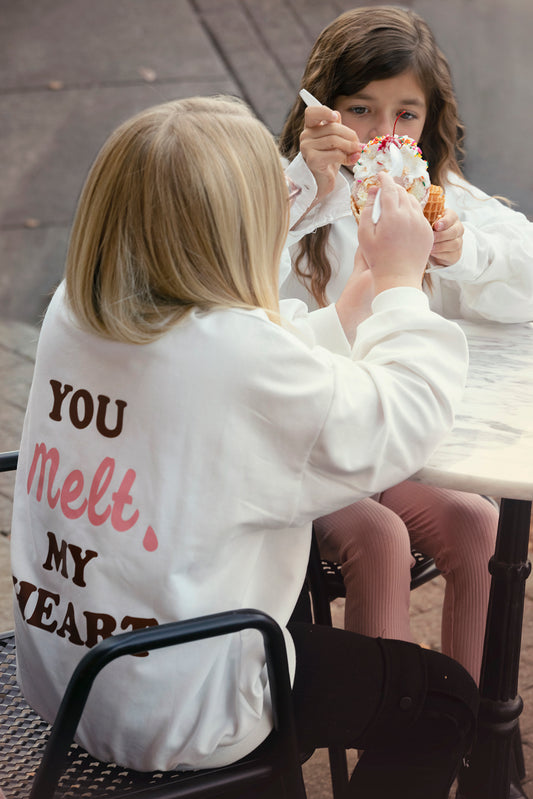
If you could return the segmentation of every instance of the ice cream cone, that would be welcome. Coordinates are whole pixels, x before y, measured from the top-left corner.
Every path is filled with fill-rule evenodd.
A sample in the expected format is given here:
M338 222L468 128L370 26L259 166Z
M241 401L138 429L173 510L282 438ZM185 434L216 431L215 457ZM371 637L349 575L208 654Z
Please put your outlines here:
M359 222L360 214L366 203L368 192L371 187L379 184L379 172L386 171L403 187L422 204L427 200L430 182L427 165L416 142L407 136L399 137L393 134L375 137L365 145L358 161L353 167L354 181L351 190L351 206L355 219Z
M424 207L424 215L431 225L444 215L445 208L445 201L444 192L441 186L431 184L427 201Z
M352 195L350 199L351 201L351 209L354 216L357 222L358 223L359 223L360 215L360 211L355 200L353 196Z

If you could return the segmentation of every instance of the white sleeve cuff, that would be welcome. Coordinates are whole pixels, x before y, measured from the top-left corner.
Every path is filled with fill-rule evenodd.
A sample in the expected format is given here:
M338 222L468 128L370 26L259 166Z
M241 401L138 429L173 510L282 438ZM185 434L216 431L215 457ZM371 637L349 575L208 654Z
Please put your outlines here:
M478 243L475 236L471 230L465 225L464 227L463 242L461 255L457 262L449 266L440 266L432 263L427 271L429 273L437 273L440 278L447 279L455 281L473 279L478 268Z
M352 349L342 326L334 302L328 306L311 312L309 316L309 322L314 332L316 343L326 348L331 352L350 357Z
M324 199L310 210L309 209L316 196L317 188L316 181L300 152L284 171L302 190L292 206L290 212L290 227L289 240L291 244L320 227L333 222L342 217L351 215L350 196L350 188L347 181L340 171L337 175L334 188Z
M283 326L297 332L300 339L310 347L319 345L334 353L350 357L352 350L339 319L335 304L310 312L302 301L294 299L288 299L280 301L280 312L284 322Z
M372 309L373 313L377 313L398 308L412 308L429 309L429 300L422 290L412 287L396 287L380 292L374 299L372 303Z

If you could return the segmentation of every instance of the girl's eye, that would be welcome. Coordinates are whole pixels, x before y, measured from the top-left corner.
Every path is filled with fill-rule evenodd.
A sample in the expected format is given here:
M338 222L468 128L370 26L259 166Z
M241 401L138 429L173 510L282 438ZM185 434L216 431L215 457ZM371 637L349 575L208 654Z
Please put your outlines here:
M404 111L401 115L400 118L404 120L410 121L414 119L416 119L416 117L414 113L408 111Z
M356 115L364 115L368 110L366 107L362 106L353 106L349 108L350 112Z

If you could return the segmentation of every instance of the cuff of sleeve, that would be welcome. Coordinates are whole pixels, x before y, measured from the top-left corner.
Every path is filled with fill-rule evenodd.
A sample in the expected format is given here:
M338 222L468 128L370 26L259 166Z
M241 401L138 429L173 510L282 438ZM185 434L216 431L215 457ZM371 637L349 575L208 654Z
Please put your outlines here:
M398 287L386 290L377 295L372 302L372 309L373 313L382 312L400 307L404 309L408 307L415 308L429 308L429 301L427 296L419 289L411 287Z
M290 227L293 227L305 213L315 198L317 191L317 185L314 177L311 171L308 167L301 153L299 153L296 157L285 169L285 174L289 177L301 188L301 192L296 199L290 209Z
M297 232L299 238L313 231L342 217L351 215L350 198L350 188L347 181L340 171L337 175L334 188L327 197L310 210L309 209L316 196L317 184L300 152L285 170L286 175L290 177L302 190L290 210L290 228Z
M463 243L461 256L456 263L449 266L440 266L433 263L427 271L428 273L438 274L439 278L452 280L455 281L460 280L473 279L475 275L472 267L476 265L478 261L478 245L474 234L465 226L463 237Z

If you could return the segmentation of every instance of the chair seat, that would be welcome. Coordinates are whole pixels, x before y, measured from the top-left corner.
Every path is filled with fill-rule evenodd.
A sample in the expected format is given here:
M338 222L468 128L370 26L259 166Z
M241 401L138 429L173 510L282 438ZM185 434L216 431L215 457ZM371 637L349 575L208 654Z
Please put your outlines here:
M20 693L16 679L16 651L14 634L10 633L0 640L0 682L2 686L0 698L0 714L2 726L2 745L0 753L0 786L8 799L20 799L29 795L33 779L41 758L51 727L29 707ZM102 799L122 797L132 797L148 788L152 789L158 786L162 789L172 786L178 781L185 781L194 777L194 772L137 772L112 764L107 764L96 760L74 742L68 752L68 764L55 796L66 799L95 798Z
M272 777L279 766L274 748L269 752L269 738L258 751L229 766L197 771L141 772L96 760L76 743L72 743L68 751L67 764L54 795L54 799L142 799L173 799L182 795L203 797L220 794L223 790L225 770L230 784L234 785L237 772L242 771L239 786L240 792L249 783L251 791L257 792L257 782ZM21 694L16 679L16 650L14 632L0 636L0 783L0 797L3 790L6 799L27 799L51 729L28 705ZM302 757L302 762L311 755L307 754Z

